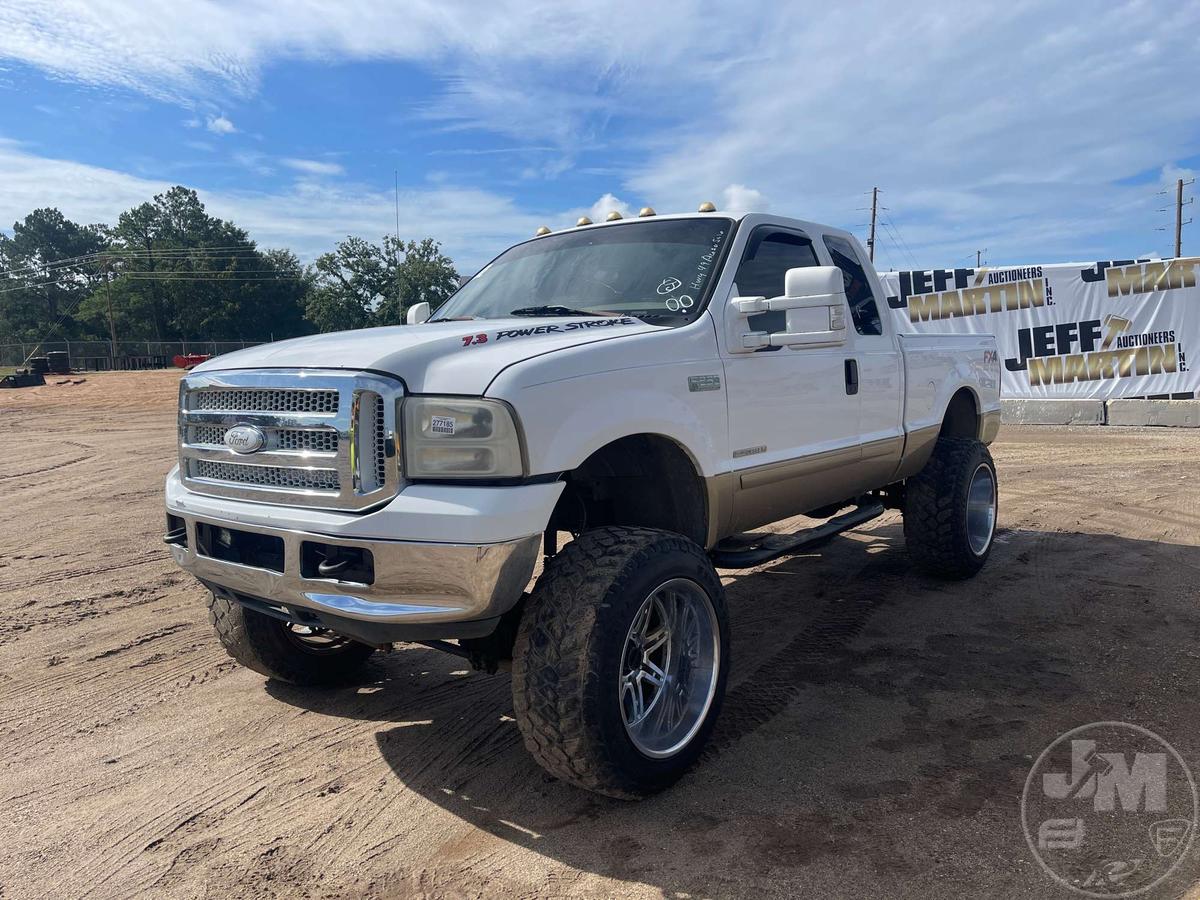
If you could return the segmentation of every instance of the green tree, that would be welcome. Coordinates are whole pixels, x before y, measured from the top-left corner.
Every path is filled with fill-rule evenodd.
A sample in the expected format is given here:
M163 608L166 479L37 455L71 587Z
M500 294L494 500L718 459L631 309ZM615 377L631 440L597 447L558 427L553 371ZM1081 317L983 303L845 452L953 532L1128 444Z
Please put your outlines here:
M89 336L76 314L76 308L99 281L95 255L107 246L108 239L104 225L80 225L66 218L57 208L42 208L34 211L13 225L12 238L0 233L0 308L0 340L36 341L50 337L65 338Z
M110 288L121 337L131 339L176 340L265 340L312 332L312 327L304 318L305 300L312 278L290 251L261 251L244 230L225 220L209 215L195 191L178 186L122 214L112 232L113 243L108 262L112 280ZM108 297L99 291L84 304L84 312L94 321L104 316Z
M384 295L375 312L376 324L403 324L408 309L418 302L429 302L434 310L442 305L457 288L459 277L450 259L441 252L439 243L429 237L419 242L402 242L388 235L384 242L383 255L392 265L390 274L395 281L390 290L385 289Z
M450 259L441 252L439 244L432 239L405 242L387 235L381 246L354 236L338 243L333 251L319 256L314 268L314 286L306 304L306 317L322 332L402 323L409 307L425 300L435 308L445 301L456 288L458 276Z
M349 237L336 245L334 250L318 257L314 267L315 286L306 303L306 317L322 332L363 328L372 325L373 311L383 294L387 267L379 247L358 237Z

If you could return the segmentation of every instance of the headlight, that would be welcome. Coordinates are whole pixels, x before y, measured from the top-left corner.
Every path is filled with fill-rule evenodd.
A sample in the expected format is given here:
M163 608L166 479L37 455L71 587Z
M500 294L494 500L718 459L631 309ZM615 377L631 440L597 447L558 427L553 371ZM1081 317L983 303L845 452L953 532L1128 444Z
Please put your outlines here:
M499 478L521 477L524 473L519 434L510 408L502 402L493 400L428 397L408 397L403 401L405 464L407 477L412 479Z

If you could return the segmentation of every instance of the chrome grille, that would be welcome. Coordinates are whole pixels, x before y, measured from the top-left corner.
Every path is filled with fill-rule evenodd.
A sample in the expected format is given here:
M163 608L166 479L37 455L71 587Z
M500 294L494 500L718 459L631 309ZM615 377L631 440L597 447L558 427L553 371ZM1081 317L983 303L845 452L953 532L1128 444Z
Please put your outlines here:
M374 447L381 448L386 448L386 435L384 405L383 396L376 395L375 410L375 440ZM384 484L386 480L386 454L377 450L375 454L376 484Z
M182 382L179 424L181 478L195 492L300 506L362 509L390 499L400 490L396 412L403 388L398 382L378 375L295 370L258 370L191 374ZM261 432L261 446L251 453L239 453L224 444L227 431L236 426L248 426Z
M337 491L339 487L338 472L332 469L292 468L239 464L196 460L193 469L193 477L235 483L308 490Z
M336 431L325 429L318 430L308 429L275 429L274 439L270 445L274 449L316 453L336 453L338 448L338 435ZM191 426L188 443L196 445L205 445L223 447L227 427L214 425ZM386 460L382 458L377 461L379 466L386 466ZM384 424L381 418L377 423L377 428L384 429ZM377 411L382 415L382 408Z
M278 433L278 448L284 450L292 450L306 452L336 453L338 446L338 437L337 432L288 429L281 429Z
M308 389L292 390L259 389L253 390L219 389L196 391L193 408L201 410L254 412L261 411L280 413L294 412L301 413L334 414L339 410L339 392L334 390L312 390Z

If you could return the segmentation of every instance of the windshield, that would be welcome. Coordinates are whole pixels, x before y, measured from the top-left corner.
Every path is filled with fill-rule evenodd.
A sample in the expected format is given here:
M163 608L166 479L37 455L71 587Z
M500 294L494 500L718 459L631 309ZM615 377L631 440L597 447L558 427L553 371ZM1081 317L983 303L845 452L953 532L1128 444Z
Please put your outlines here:
M496 258L456 293L436 315L435 320L462 318L498 318L516 315L628 315L665 325L683 324L699 314L716 271L717 262L734 224L728 218L698 218L646 221L555 234L517 245Z

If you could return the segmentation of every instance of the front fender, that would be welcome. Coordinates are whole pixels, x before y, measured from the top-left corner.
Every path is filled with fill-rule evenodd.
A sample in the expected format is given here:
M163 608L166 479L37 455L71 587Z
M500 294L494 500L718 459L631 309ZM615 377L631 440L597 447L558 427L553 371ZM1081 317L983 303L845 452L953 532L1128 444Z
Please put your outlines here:
M517 411L524 432L531 474L540 475L573 470L600 448L623 437L638 434L662 435L674 441L691 457L701 477L711 477L721 471L722 461L728 459L727 411L722 368L716 354L715 336L708 316L691 325L565 351L530 360L499 375L487 394L510 402Z

